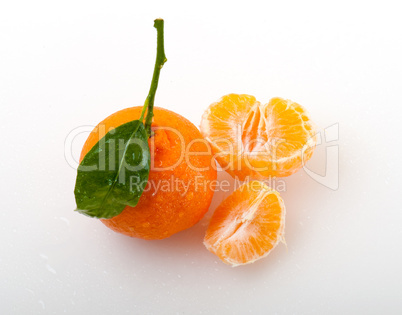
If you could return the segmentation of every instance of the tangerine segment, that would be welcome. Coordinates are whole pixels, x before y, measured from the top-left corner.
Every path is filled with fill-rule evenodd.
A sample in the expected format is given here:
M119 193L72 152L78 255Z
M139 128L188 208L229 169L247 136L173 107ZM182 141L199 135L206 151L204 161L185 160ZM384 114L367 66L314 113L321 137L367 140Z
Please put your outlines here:
M253 96L247 95L230 94L223 97L217 102L210 105L203 115L201 123L201 133L211 143L216 159L223 168L233 176L243 180L248 176L255 179L265 179L271 176L289 176L301 168L312 156L316 143L316 130L306 110L300 105L294 102L280 98L272 98L269 103L262 105Z
M284 226L285 208L284 203L278 192L272 189L263 183L258 181L252 181L243 185L235 191L218 206L212 217L204 239L204 244L208 250L215 254L224 262L230 265L234 266L251 263L266 256L278 243L283 238L284 230Z

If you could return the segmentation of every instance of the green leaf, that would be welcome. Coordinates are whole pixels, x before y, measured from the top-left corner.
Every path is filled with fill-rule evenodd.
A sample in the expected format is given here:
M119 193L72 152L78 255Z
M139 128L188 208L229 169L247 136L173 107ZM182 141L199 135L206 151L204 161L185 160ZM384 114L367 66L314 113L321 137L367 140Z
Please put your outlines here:
M147 137L143 123L138 120L134 120L118 127L110 131L88 152L78 167L77 174L76 184L74 192L77 205L76 211L88 216L98 218L111 218L121 213L126 206L135 206L138 202L147 183L150 167L150 152L148 144Z

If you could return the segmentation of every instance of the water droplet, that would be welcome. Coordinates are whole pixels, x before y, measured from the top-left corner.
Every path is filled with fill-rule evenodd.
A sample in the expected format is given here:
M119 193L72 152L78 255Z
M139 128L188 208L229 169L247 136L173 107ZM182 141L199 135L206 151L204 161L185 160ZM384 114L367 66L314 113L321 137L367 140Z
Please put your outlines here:
M46 267L48 271L54 274L56 274L56 271L48 264L46 264Z
M41 308L45 309L45 305L43 301L41 300L38 301L38 303L43 307Z
M67 218L63 217L59 217L59 219L67 224L68 227L70 224L69 220Z

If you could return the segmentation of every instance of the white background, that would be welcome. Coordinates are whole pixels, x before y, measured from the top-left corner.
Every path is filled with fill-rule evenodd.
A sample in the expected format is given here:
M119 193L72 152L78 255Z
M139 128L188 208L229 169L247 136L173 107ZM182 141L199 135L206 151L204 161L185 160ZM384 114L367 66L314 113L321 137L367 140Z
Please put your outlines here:
M400 314L402 310L402 261L401 152L402 25L398 1L249 1L221 3L217 1L186 2L114 1L3 1L0 7L0 179L0 314L9 314L248 314ZM286 228L287 247L282 243L266 258L251 265L233 268L223 264L203 247L202 241L209 218L225 194L217 193L206 217L194 227L163 241L145 241L116 234L97 221L73 212L75 205L73 192L76 172L65 160L65 139L74 128L96 124L115 111L143 103L149 88L155 58L156 36L153 19L164 17L167 62L162 70L156 105L178 112L198 126L203 112L208 105L227 93L248 93L265 103L274 95L297 101L309 110L314 120L322 129L339 122L339 140L331 144L339 145L339 188L334 191L318 183L302 171L286 179L286 192L282 193L287 207ZM325 144L318 147L308 167L323 175L325 169ZM75 138L72 150L76 159L87 134Z

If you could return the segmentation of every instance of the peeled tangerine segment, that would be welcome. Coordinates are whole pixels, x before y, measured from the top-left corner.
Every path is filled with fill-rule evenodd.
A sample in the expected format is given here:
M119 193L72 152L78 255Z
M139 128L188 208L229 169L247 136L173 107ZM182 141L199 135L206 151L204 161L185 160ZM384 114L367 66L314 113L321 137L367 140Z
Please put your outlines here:
M221 166L234 177L244 180L248 177L261 180L274 176L289 176L301 168L311 157L316 144L315 128L306 110L300 105L294 102L280 98L273 98L266 104L261 104L252 96L244 94L230 94L224 96L217 102L210 105L203 115L201 123L201 133L210 142L216 158Z
M235 266L251 263L268 255L273 248L283 239L284 231L285 206L283 201L278 192L272 189L260 181L252 181L241 186L219 205L212 217L204 239L204 244L209 251L217 255L224 263Z

